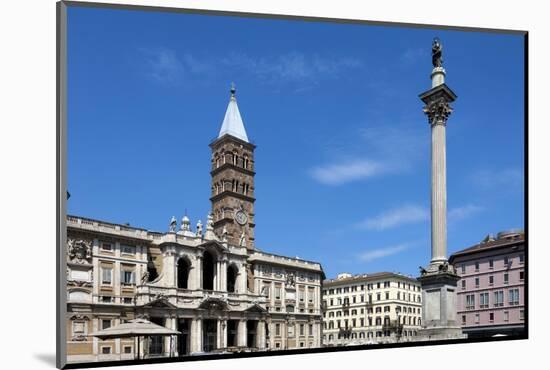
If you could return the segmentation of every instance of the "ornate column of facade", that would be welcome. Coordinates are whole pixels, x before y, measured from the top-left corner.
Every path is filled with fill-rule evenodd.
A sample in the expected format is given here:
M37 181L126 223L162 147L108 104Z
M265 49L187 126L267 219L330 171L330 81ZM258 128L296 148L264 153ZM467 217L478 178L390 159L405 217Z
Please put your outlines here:
M202 340L202 319L200 318L193 318L191 322L191 339L190 337L191 343L190 342L191 352L193 353L197 352L201 352L203 351Z
M165 276L164 280L167 287L172 287L176 286L176 260L175 251L170 248L174 247L167 247L171 249L165 250L163 256L163 266Z
M204 256L200 255L195 256L196 260L197 267L195 270L195 280L196 286L195 284L195 289L202 289L203 285L202 279L203 263L203 257Z
M218 349L222 348L222 342L221 337L222 339L222 333L221 320L218 318L216 321L216 348Z
M285 320L281 322L281 338L282 342L281 345L282 349L287 349L288 347L288 320Z
M314 339L313 344L314 347L320 347L320 325L321 325L319 321L315 320L314 320L312 324L313 324L313 335Z
M164 342L164 354L165 356L169 356L170 352L170 344L171 344L170 340L170 336L165 336L164 338L163 336ZM166 317L165 320L165 327L171 329L172 327L172 318L168 317Z
M221 285L220 290L224 291L225 293L227 290L227 257L224 256L221 263Z
M238 346L243 347L247 345L246 340L247 342L247 322L244 318L239 320L238 329Z
M261 350L265 349L265 319L261 318L258 322L258 326L256 329L257 337L256 342L256 346Z
M225 318L221 320L221 348L226 348L227 346L227 319Z
M239 293L243 294L247 292L247 274L246 267L245 263L244 263L240 265L238 278L239 290L238 288Z

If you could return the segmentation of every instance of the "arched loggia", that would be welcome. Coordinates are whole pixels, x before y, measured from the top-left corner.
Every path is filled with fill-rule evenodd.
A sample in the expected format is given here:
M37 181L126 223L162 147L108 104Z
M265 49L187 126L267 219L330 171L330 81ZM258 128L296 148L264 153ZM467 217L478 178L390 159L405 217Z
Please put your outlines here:
M233 293L237 292L237 281L238 271L236 266L232 264L228 266L227 271L227 291L229 292L233 292Z
M203 290L213 290L214 288L215 270L216 272L215 265L215 259L213 255L209 251L205 251L203 255L202 277L203 285Z
M188 259L184 257L180 257L177 263L177 287L181 289L188 289L189 275L189 273L191 265Z

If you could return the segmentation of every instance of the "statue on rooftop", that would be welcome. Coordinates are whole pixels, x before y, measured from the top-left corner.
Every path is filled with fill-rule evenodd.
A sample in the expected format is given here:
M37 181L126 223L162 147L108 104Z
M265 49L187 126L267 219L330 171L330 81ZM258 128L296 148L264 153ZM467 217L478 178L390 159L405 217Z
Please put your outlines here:
M172 216L170 223L169 230L171 232L176 232L177 221L175 217L176 216Z

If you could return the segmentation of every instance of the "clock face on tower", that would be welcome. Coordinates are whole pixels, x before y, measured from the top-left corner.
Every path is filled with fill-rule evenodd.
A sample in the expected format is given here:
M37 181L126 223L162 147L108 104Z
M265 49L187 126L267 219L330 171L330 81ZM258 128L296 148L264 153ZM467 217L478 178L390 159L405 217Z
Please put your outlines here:
M245 225L246 224L248 220L248 216L246 214L243 210L238 210L235 214L235 216L234 217L236 222L241 225Z

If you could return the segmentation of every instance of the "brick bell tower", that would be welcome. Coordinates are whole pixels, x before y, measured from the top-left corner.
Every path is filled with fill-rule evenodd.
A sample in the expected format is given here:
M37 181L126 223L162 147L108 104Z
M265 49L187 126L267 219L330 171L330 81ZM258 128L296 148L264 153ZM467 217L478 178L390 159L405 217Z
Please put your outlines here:
M254 150L256 146L249 142L238 107L235 95L236 89L232 83L230 99L218 137L210 145L212 152L212 168L211 172L212 186L211 200L214 219L214 232L222 239L226 239L231 245L244 246L250 250L254 250L254 201Z

